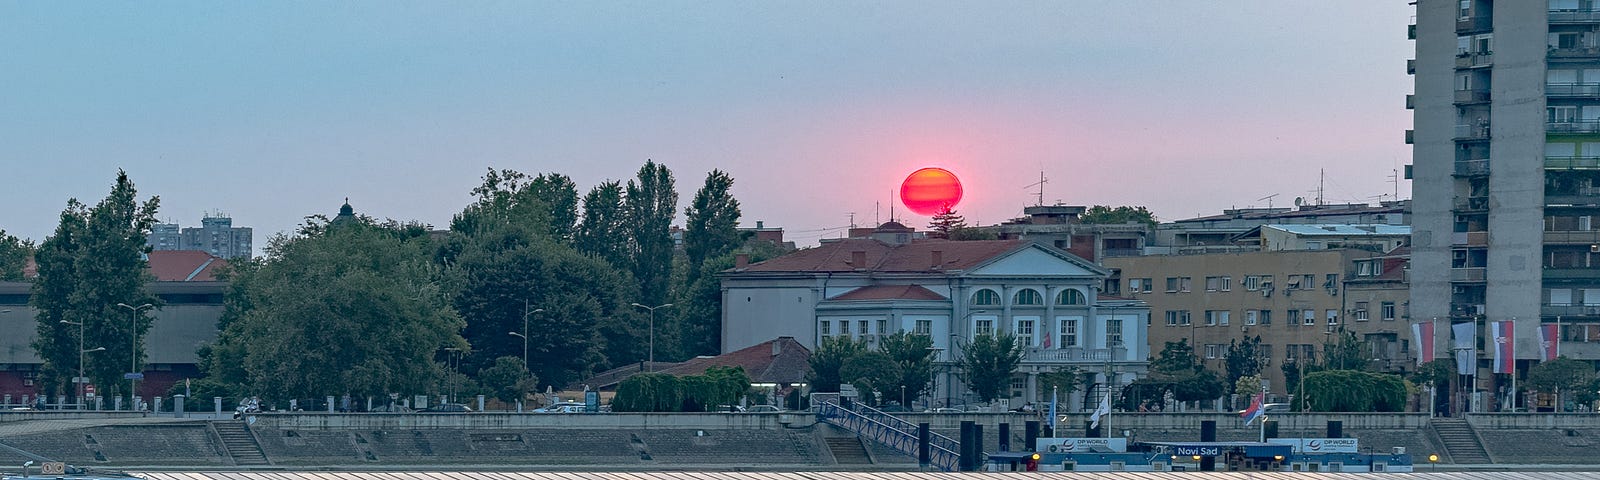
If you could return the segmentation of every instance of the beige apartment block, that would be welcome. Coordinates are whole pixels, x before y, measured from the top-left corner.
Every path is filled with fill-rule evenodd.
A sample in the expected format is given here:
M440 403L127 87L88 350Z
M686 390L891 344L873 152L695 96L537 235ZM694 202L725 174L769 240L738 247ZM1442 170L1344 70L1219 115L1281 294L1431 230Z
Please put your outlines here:
M1225 358L1230 342L1260 335L1267 363L1262 374L1272 394L1288 393L1281 365L1301 359L1320 359L1324 344L1346 330L1369 342L1370 368L1391 369L1409 366L1403 359L1410 355L1403 251L1388 256L1360 249L1277 251L1107 258L1103 264L1114 271L1122 295L1144 301L1150 306L1149 351L1157 356L1166 343L1187 339L1206 366L1221 375L1226 373Z

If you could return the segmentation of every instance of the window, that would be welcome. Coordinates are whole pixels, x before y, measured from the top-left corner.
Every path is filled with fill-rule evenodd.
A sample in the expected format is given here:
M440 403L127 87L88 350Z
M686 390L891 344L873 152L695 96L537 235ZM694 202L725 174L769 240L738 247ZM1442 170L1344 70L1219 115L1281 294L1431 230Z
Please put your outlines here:
M1179 325L1179 311L1171 310L1165 312L1166 326L1175 326Z
M1289 275L1286 281L1286 290L1292 290L1299 289L1301 285L1300 277L1295 275Z
M1034 320L1017 320L1016 327L1016 335L1018 343L1022 345L1031 347L1033 345L1034 329Z
M1369 302L1356 302L1353 313L1355 321L1360 322L1368 321Z
M1361 277L1374 276L1377 274L1375 270L1376 261L1361 261L1356 263L1357 270L1356 274Z
M915 321L914 328L914 334L924 336L931 336L932 321L919 319Z
M1106 342L1107 346L1113 348L1120 347L1123 343L1123 323L1121 319L1108 319L1106 322Z
M1231 311L1223 310L1209 310L1204 313L1207 326L1228 326L1230 323L1230 317Z
M993 335L994 333L993 327L994 319L975 319L974 329L975 335Z
M1472 0L1460 0L1458 7L1459 16L1458 20L1463 21L1470 20L1471 8Z
M1219 291L1231 291L1231 276L1221 276L1219 282L1220 286Z
M1381 302L1381 319L1384 321L1394 321L1396 316L1395 307L1395 302Z
M1223 310L1218 312L1218 321L1221 326L1229 326L1231 318L1231 311Z
M869 322L866 320L858 320L858 329L857 334L863 339L869 336Z
M1332 309L1327 309L1325 313L1327 325L1332 326L1338 324L1338 310Z
M1206 359L1213 359L1220 358L1222 355L1224 345L1216 344L1206 344L1204 350Z
M1205 325L1208 326L1217 326L1216 311L1212 310L1204 311Z
M1303 321L1303 325L1314 325L1316 319L1315 310L1309 309L1301 310L1304 317Z
M1323 287L1327 289L1331 289L1335 288L1339 285L1338 278L1338 274L1325 274L1325 281Z
M1063 289L1058 295L1056 301L1057 305L1086 305L1085 297L1080 290L1068 288L1070 289Z
M995 291L987 289L981 289L973 295L971 303L974 305L987 306L999 305L999 296Z
M1166 277L1166 287L1165 291L1170 293L1179 291L1179 277Z
M1295 325L1297 320L1301 317L1301 310L1297 309L1287 309L1286 321L1288 325Z
M1245 325L1257 325L1258 321L1258 310L1246 310Z
M1301 284L1303 289L1312 289L1316 288L1315 280L1316 276L1315 274L1303 274L1302 277Z
M1060 337L1058 344L1061 347L1073 347L1077 346L1077 319L1063 319L1061 323L1059 331Z
M877 322L877 335L888 335L888 327L886 319L878 319Z
M1272 324L1272 311L1268 310L1259 310L1260 321L1260 325L1266 326Z
M819 327L819 331L820 337L824 339L828 338L832 334L831 329L831 322L827 320L822 320L824 321L820 321Z
M1021 289L1016 294L1014 300L1014 305L1042 305L1043 303L1042 297L1038 291L1033 289Z
M1128 291L1131 293L1137 293L1142 291L1143 283L1143 279L1139 278L1129 278L1128 281Z
M1569 123L1578 121L1578 107L1574 106L1549 106L1547 109L1547 122L1552 123Z
M1192 277L1180 277L1180 291L1185 292L1190 292L1191 290Z
M1191 312L1187 310L1182 310L1184 311L1180 311L1179 319L1182 326L1187 326L1191 325Z
M1145 293L1149 293L1153 292L1153 279L1149 278L1143 278L1143 287L1141 291Z

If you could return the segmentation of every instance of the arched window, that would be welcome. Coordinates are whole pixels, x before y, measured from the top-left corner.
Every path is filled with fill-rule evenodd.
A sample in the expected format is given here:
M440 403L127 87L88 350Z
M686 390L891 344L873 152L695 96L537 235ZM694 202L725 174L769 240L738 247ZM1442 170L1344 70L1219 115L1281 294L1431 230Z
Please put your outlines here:
M1000 302L1000 297L995 291L987 289L983 289L974 293L971 302L973 305L984 306L989 306L998 305Z
M1014 305L1042 305L1043 303L1042 297L1037 290L1029 289L1021 289L1016 294L1014 300Z
M1058 295L1056 301L1056 305L1086 305L1085 297L1080 290L1068 288L1070 289L1063 289Z

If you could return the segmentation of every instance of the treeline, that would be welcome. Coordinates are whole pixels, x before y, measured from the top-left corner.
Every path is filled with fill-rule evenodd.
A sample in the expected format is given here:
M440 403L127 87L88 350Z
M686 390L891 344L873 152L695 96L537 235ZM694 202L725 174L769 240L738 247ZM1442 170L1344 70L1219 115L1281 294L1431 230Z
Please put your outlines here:
M363 215L310 215L296 231L272 236L258 259L235 261L222 275L230 282L217 340L198 351L206 379L189 388L273 400L349 395L354 397L445 393L486 394L512 402L537 389L564 387L598 370L645 361L649 345L648 312L633 305L675 305L655 311L655 359L669 361L719 353L721 308L716 272L731 267L736 249L757 261L780 254L777 246L750 242L737 229L741 207L730 191L734 180L723 171L710 171L684 212L683 249L676 249L669 230L677 218L678 195L672 172L664 165L646 161L633 178L594 185L583 196L567 175L490 169L472 192L474 201L454 216L446 233L415 222L382 221ZM161 306L149 293L145 243L159 203L154 197L139 205L132 181L120 173L111 194L93 208L71 200L55 233L36 248L0 235L0 263L24 249L38 259L40 274L34 282L33 306L39 310L37 352L45 363L40 379L44 391L74 396L69 380L78 365L78 322L83 325L83 345L108 349L85 359L89 376L103 394L118 394L131 352L130 335L143 339L149 327L150 309L119 308L116 304Z

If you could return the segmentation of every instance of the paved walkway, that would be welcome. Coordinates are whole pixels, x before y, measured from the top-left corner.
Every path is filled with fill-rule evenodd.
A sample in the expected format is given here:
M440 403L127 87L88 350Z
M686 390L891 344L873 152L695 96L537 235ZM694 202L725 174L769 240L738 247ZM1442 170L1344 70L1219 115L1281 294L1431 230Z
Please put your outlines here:
M0 440L16 436L45 432L61 431L103 426L132 425L142 425L204 421L188 418L156 417L145 417L110 419L32 420L28 421L0 423Z

